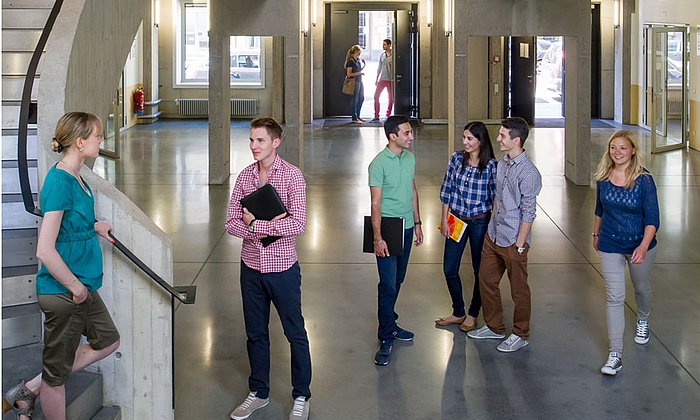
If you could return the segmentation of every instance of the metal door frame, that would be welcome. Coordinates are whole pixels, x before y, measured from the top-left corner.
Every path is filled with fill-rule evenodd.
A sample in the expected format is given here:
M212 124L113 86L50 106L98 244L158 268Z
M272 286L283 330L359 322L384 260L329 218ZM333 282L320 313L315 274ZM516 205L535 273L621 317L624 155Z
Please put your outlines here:
M689 61L688 52L689 26L685 25L662 25L646 24L644 30L646 41L644 49L651 54L651 64L647 56L645 63L645 102L648 95L646 91L649 87L649 78L651 78L651 105L647 110L649 126L651 137L651 153L659 153L686 148L688 144L689 132L689 108L688 81ZM663 95L662 112L667 113L667 88L668 72L667 67L668 51L666 47L662 63L658 62L656 51L656 38L660 33L683 33L682 48L682 79L681 86L682 104L681 127L681 140L678 144L674 144L661 146L657 144L658 128L656 124L656 106L657 96ZM654 74L657 65L663 66L664 78L663 92L659 92ZM663 129L664 137L668 137L667 120L665 116Z

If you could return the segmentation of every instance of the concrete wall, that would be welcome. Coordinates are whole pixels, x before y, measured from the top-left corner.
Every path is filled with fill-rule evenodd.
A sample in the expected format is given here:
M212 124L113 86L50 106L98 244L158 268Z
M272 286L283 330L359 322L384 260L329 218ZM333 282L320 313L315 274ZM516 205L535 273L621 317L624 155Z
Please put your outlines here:
M590 88L590 3L576 0L475 0L468 2L455 1L452 18L455 24L448 42L448 90L448 116L450 149L455 150L458 146L463 122L471 115L472 104L459 101L462 97L470 98L468 78L469 64L473 54L477 55L476 60L484 58L469 42L469 36L534 36L544 34L564 35L567 51L567 82L565 87L566 107L566 124L565 169L566 177L578 184L587 185L590 181L590 97L587 93Z
M142 19L150 11L150 3L139 0L123 0L116 2L93 0L66 0L49 40L39 71L52 77L42 77L39 83L39 95L42 99L38 125L39 153L39 172L41 181L49 166L60 157L48 148L57 119L67 111L79 110L94 112L105 120L127 56ZM163 293L110 246L103 243L104 269L102 295L121 334L121 346L118 352L97 364L103 374L105 404L120 405L123 419L173 419L172 396L170 301ZM115 235L166 280L172 283L172 243L157 226L119 191L84 166L81 173L92 187L96 197L96 216L111 223Z
M224 183L230 174L230 164L229 160L230 146L229 117L221 112L214 111L228 105L230 93L223 88L229 81L228 58L229 45L223 45L231 35L252 35L280 37L281 42L272 42L283 51L284 69L273 65L278 71L270 71L272 77L278 80L279 73L283 73L283 97L272 97L272 106L270 111L280 111L279 100L283 105L283 118L277 117L285 123L285 137L278 153L285 159L298 166L303 166L303 119L305 106L304 77L308 60L306 55L308 38L302 35L300 27L300 16L301 5L300 1L270 2L261 2L257 0L242 0L235 2L224 0L210 0L210 59L209 92L210 111L209 120L209 182L213 184ZM279 92L272 85L268 92ZM269 55L277 57L277 51Z
M660 2L654 1L644 1L640 0L637 5L637 10L633 18L635 24L633 28L632 39L634 55L632 57L632 78L631 83L635 94L633 98L634 103L633 108L637 113L637 119L641 123L645 107L646 95L644 77L645 60L641 53L644 47L643 42L643 27L645 23L690 24L690 71L689 76L690 86L689 97L691 109L690 124L690 135L689 139L690 147L700 150L700 92L698 92L700 85L700 56L697 43L698 29L700 22L700 11L697 0L677 0Z

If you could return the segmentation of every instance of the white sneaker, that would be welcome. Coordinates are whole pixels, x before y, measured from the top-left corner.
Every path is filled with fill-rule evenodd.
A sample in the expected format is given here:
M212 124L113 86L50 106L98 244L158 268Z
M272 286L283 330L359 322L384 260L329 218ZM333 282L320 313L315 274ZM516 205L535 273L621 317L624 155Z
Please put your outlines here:
M307 420L309 416L310 404L308 400L304 396L300 396L294 400L294 404L289 416L289 420Z
M493 331L486 325L476 330L472 330L467 333L468 337L475 339L501 339L505 338L505 334L500 334Z
M649 321L645 320L637 319L636 324L636 332L634 338L635 343L642 345L648 343L650 338Z
M252 415L255 411L268 405L269 403L269 398L265 399L260 398L256 397L256 392L250 392L246 398L239 406L235 408L230 417L234 420L242 420L246 419Z
M512 333L509 337L497 346L497 350L504 352L514 352L528 345L529 341L522 338Z
M614 376L619 371L622 369L622 364L621 357L622 359L622 354L618 352L610 352L607 360L604 366L600 370L602 374Z

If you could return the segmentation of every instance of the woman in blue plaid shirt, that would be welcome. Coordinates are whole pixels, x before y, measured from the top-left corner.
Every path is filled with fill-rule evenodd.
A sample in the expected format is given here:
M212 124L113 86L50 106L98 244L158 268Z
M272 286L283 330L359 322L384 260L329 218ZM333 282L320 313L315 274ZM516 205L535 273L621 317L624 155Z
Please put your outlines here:
M453 311L451 315L435 319L436 324L442 326L453 324L460 324L459 329L466 332L475 328L481 305L478 274L480 265L482 247L490 219L496 188L496 171L497 163L487 128L481 121L469 122L464 128L462 142L465 150L455 152L450 159L440 191L440 198L442 202L442 213L441 234L446 237L444 250L443 269L452 302ZM459 270L463 252L469 240L474 278L473 294L468 312L466 313ZM457 242L451 238L448 223L448 213L465 222L467 226L462 238Z

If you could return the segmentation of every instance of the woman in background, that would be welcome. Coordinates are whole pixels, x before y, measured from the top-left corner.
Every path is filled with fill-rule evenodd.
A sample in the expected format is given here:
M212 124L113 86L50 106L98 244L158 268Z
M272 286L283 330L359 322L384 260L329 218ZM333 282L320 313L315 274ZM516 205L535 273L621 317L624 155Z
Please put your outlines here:
M440 191L440 198L442 202L442 211L441 232L445 239L443 266L446 281L452 301L453 312L450 316L442 317L435 320L437 325L442 326L453 324L460 324L459 329L465 332L475 329L481 305L478 276L480 265L482 248L490 219L496 190L496 172L497 164L487 128L481 121L469 122L464 128L462 141L464 149L453 154L450 160ZM474 276L474 284L471 302L468 313L466 313L459 270L462 256L468 240L470 244L471 259ZM458 242L450 238L450 232L448 226L448 213L466 223L466 230Z
M651 175L642 165L637 153L637 147L630 131L620 130L613 134L608 143L608 147L599 164L595 176L597 185L595 215L593 233L593 247L599 254L607 295L607 307L606 311L609 340L609 357L600 372L606 375L615 375L622 367L623 336L624 332L625 266L629 269L638 309L634 342L641 345L648 343L650 337L649 324L651 297L650 275L656 256L656 233L659 227L659 209L655 183Z
M364 101L364 89L362 81L363 70L365 66L365 62L359 58L361 54L361 48L357 45L353 45L348 51L346 55L345 61L346 77L351 78L355 78L355 88L351 103L351 114L353 123L361 124L365 122L360 117L361 108Z

